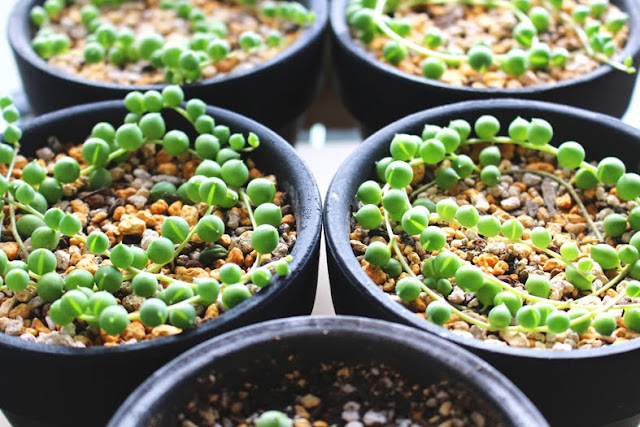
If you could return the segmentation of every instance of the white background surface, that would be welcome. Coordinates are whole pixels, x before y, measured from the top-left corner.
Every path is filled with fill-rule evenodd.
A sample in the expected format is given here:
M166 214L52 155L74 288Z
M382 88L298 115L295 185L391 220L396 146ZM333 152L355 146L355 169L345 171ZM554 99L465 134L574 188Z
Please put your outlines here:
M327 143L322 146L311 145L307 143L299 143L296 148L301 156L308 164L316 177L321 193L324 197L332 176L337 170L342 161L356 148L359 141L354 139L348 140L338 140L334 135L338 135L330 130ZM6 35L10 25L8 18L11 7L17 0L0 0L0 94L13 93L20 90L21 85L7 41ZM333 314L333 308L331 304L326 261L323 241L323 246L321 250L321 256L317 297L314 309L314 314ZM636 87L632 105L624 118L625 122L640 128L640 82ZM0 413L0 427L9 426Z

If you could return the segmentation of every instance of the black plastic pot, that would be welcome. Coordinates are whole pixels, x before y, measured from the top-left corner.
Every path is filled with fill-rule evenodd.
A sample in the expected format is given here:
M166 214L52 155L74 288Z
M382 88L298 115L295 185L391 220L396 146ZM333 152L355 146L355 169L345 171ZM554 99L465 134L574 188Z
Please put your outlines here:
M147 426L153 418L154 425L173 425L176 412L195 389L197 378L213 369L223 375L217 376L216 386L235 386L239 381L258 383L265 378L265 366L272 358L277 363L269 364L270 377L278 377L277 373L287 373L294 369L305 372L305 368L322 362L343 361L351 363L380 362L409 377L412 382L429 384L444 379L456 380L469 387L485 399L489 411L504 419L507 425L547 426L546 421L526 397L510 382L487 364L464 350L427 334L399 325L369 319L348 317L298 317L267 322L245 328L208 341L171 362L153 375L130 396L111 421L109 426ZM287 357L295 353L295 362Z
M561 103L621 117L628 108L636 79L638 74L630 75L607 66L602 66L592 72L577 78L550 85L541 85L515 89L477 89L469 87L459 87L409 74L377 59L354 40L350 34L345 15L345 8L348 0L332 0L330 16L336 66L340 95L344 104L360 123L363 134L367 136L384 126L409 114L429 108L462 101L492 98L523 98ZM640 3L636 0L613 0L630 15L629 22L631 29L628 42L620 57L632 56L636 65L640 59Z
M352 216L352 206L358 186L367 179L375 179L374 161L388 155L389 144L395 133L411 132L420 133L425 123L447 125L451 119L463 118L472 122L482 114L492 114L499 118L504 127L518 115L526 118L539 117L548 120L554 127L554 143L570 140L579 141L585 148L588 160L598 160L606 156L617 156L626 163L628 170L636 170L640 159L640 132L611 117L570 107L541 102L507 99L503 100L472 101L428 110L407 117L384 128L366 140L339 169L331 184L326 197L324 219L328 261L333 301L337 313L360 315L399 322L425 330L467 348L487 361L502 372L526 393L539 408L552 425L599 425L625 419L640 413L640 397L636 390L640 377L640 372L636 368L640 355L640 339L618 345L601 348L559 352L490 345L478 340L463 338L423 319L394 301L365 274L351 249L349 238Z
M324 33L328 19L327 0L302 0L300 2L316 13L316 22L304 31L300 38L292 45L275 57L258 65L252 69L183 86L188 98L199 97L207 103L229 109L254 119L277 131L293 144L301 116L311 103L319 86L323 55ZM19 0L12 12L8 29L8 37L31 108L36 115L75 105L111 99L122 99L131 90L161 89L164 85L138 85L134 86L100 82L78 77L54 68L36 54L31 47L32 31L28 13L34 5L42 3L42 0Z
M272 131L249 119L222 109L209 107L207 112L219 122L228 125L233 131L257 133L261 140L261 146L250 156L263 171L276 174L283 189L288 192L297 222L298 231L297 240L292 252L291 275L276 278L272 284L234 309L224 313L218 318L200 325L181 334L138 343L130 346L109 347L92 347L84 349L50 346L26 342L16 337L0 334L0 359L3 365L2 382L7 387L0 387L0 409L8 412L10 420L19 422L31 418L48 425L99 425L109 419L113 412L129 393L150 374L172 358L206 339L248 324L274 318L311 313L316 290L321 224L321 198L312 174L290 145ZM23 128L23 151L27 154L44 145L50 136L55 136L61 141L81 141L88 136L95 122L108 121L114 124L121 123L126 111L121 101L108 101L66 109L35 119ZM186 121L176 114L166 114L167 128L187 128Z

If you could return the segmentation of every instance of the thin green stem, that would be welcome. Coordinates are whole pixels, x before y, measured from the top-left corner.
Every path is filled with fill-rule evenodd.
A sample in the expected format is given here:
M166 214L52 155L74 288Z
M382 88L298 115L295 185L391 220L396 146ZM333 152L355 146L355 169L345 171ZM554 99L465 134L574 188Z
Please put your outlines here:
M187 235L181 244L175 249L172 257L170 262L174 260L180 253L189 242L196 233L197 228L198 227L194 226ZM145 271L154 273L158 271L168 263L164 263L162 264L157 264L151 268ZM207 209L207 210L203 216L204 217L211 214L216 206L211 204Z
M8 182L11 177L15 166L15 165L18 153L20 148L20 144L15 142L14 146L13 155L7 171L6 178Z
M631 74L635 73L636 71L635 67L626 65L609 57L601 52L595 52L591 46L588 36L582 27L567 13L559 11L558 15L565 24L572 28L580 40L581 45L582 44L587 55L618 70Z
M106 164L107 164L116 158L127 152L128 151L121 148L119 148L113 152L108 156ZM96 165L91 165L86 168L81 170L80 173L81 176L89 174L94 170L96 169Z
M474 318L468 315L451 304L444 297L430 289L423 283L421 282L421 289L434 300L438 300L443 301L449 305L451 310L460 318L471 324L473 324L485 329L489 329L490 325L487 323ZM389 239L400 263L403 268L411 277L416 278L415 274L411 269L406 260L406 259L400 250L394 235L389 219L388 213L385 211L384 217Z
M275 267L280 264L287 263L291 262L293 260L292 256L289 255L284 258L273 261L271 261L268 263L263 265L262 268L270 268ZM253 268L246 273L241 276L240 284L241 283L246 283L250 281L248 280L251 280L253 272Z
M456 61L461 62L467 60L467 55L461 55L449 54L429 49L407 40L396 33L388 26L384 19L384 9L386 5L386 0L377 0L376 7L374 10L374 19L376 24L385 35L412 50L429 57L434 57L446 61Z
M257 228L257 223L256 223L252 207L251 206L251 202L248 197L244 190L240 189L239 188L238 192L240 195L246 208L251 222L254 229Z
M131 273L123 277L123 280L130 280L138 274L141 273L145 272L146 273L150 273L148 272L131 266L125 269ZM158 280L163 281L169 283L177 282L178 280L175 279L164 275L160 273L152 273Z
M503 171L504 174L519 174L530 173L548 178L553 180L565 188L581 211L582 215L599 242L603 242L604 241L603 237L595 225L591 217L578 194L569 183L559 178L555 175L546 171L523 169L525 170L517 169Z
M612 287L616 285L622 281L630 272L633 265L629 264L622 270L611 280L604 286L598 290L588 296L598 296L602 294Z
M29 254L21 238L17 229L15 214L15 209L12 203L9 205L10 215L10 228L13 236L16 242L19 246L25 258L28 257ZM10 201L13 197L9 194Z
M425 191L430 188L436 184L435 180L433 180L428 183L421 186L415 190L409 195L410 199L412 199L416 197L421 193Z
M189 117L188 113L183 108L179 107L175 107L172 109L182 116L187 120L193 125L194 124L193 120Z

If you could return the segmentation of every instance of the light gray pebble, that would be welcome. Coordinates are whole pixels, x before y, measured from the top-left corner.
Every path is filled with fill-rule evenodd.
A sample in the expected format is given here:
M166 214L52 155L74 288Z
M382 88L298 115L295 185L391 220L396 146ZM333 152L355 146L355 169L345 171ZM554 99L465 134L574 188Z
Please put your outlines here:
M135 194L127 198L127 201L132 204L138 209L142 208L146 205L148 198L138 194Z
M519 208L521 204L519 197L515 196L511 196L501 200L500 204L504 210L509 211Z
M357 240L350 240L350 243L353 250L357 253L365 253L367 246L363 243ZM453 243L452 241L452 245L453 247Z
M17 301L17 298L14 296L4 301L0 306L0 318L6 318L11 309L13 308Z
M151 178L151 174L145 170L143 169L136 169L133 171L133 175L137 178L143 179L147 180Z
M512 196L520 196L521 192L522 192L519 187L513 185L509 187L509 188L507 191L508 194Z
M240 219L240 214L238 211L234 210L229 210L227 211L226 220L226 224L229 229L234 230L239 226Z
M542 177L538 175L530 173L525 173L522 178L522 182L525 186L530 187L538 185L542 181Z
M500 180L501 183L510 184L512 184L514 181L513 177L510 175L501 175Z
M276 258L277 259L285 257L289 252L289 246L281 241L276 248L272 253L275 259Z
M452 292L448 295L447 300L452 303L455 304L459 304L465 301L465 292L456 286Z
M36 342L36 338L33 334L29 333L25 333L21 335L20 336L19 338L25 341L34 343Z
M235 247L237 247L245 254L250 253L253 249L251 242L251 231L246 231L240 235L236 237L232 238L231 243L229 247L229 251Z
M11 319L7 317L0 317L0 331L12 336L19 336L21 333L23 325L23 321L19 319Z
M122 303L123 307L129 312L133 312L139 310L140 307L145 300L145 298L134 294L130 294L123 298Z
M160 182L168 182L177 185L181 184L183 182L181 178L176 176L164 174L160 175L154 175L151 177L151 181L155 183Z
M468 228L465 232L466 240L465 244L468 244L468 241L476 239L480 236L478 234L476 231L469 229Z
M75 336L76 334L76 328L74 324L72 323L71 323L61 327L60 332L63 334L71 336Z
M364 415L362 420L366 426L370 426L378 424L385 424L387 421L387 417L383 413L374 411L369 409Z
M616 195L608 195L606 198L606 203L611 206L616 207L617 207L620 205L620 201Z
M69 335L63 334L57 331L55 331L48 333L40 333L35 341L38 343L50 345L55 345L71 347L75 347L75 342L73 338Z
M131 184L132 187L137 189L141 189L146 188L144 189L149 189L153 186L153 182L152 181L148 179L136 178Z
M472 203L479 212L483 212L483 213L488 211L490 207L490 205L486 198L482 193L479 193L472 196L471 197L471 201Z
M65 270L69 267L70 259L71 256L69 252L64 250L57 250L55 253L56 258L57 262L57 269L60 270Z
M146 229L143 233L140 245L142 249L146 250L151 242L155 240L159 237L159 233L154 230L150 229Z
M560 351L568 351L572 350L572 349L571 345L564 343L555 343L552 348L553 350Z
M55 155L55 153L48 147L44 147L42 148L37 150L36 152L36 156L41 159L47 162L54 159Z
M358 391L356 387L352 385L347 383L348 384L344 384L341 388L341 391L348 394L351 393Z
M28 303L28 305L36 308L41 306L44 304L44 300L39 296L35 296L35 297L31 299Z

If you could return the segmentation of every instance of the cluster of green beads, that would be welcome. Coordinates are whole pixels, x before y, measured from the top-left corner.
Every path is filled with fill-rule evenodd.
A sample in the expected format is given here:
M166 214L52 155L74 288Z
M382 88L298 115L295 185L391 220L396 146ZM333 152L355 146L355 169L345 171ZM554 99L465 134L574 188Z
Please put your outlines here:
M512 9L519 22L513 27L513 38L519 45L505 54L494 54L489 43L481 39L465 53L456 48L445 48L444 34L435 26L422 35L422 45L407 41L413 30L406 19L391 17L396 9L403 4L399 1L375 0L349 0L346 12L347 21L362 42L368 45L376 35L386 35L389 39L383 47L383 57L388 63L396 65L407 57L409 49L425 57L421 65L422 75L429 79L440 79L448 67L456 67L466 61L472 69L482 73L496 66L509 75L519 76L531 69L547 69L551 67L565 67L571 54L563 47L552 48L547 44L539 40L538 35L548 31L553 19L563 21L575 30L582 42L584 52L597 60L628 72L634 72L631 56L621 64L612 59L616 51L614 36L627 26L628 15L622 12L609 12L609 0L590 0L589 5L577 4L570 15L562 11L564 0L552 0L533 7L531 0L480 0L471 2L458 0L420 0L410 5L458 3Z
M551 250L553 236L545 227L536 227L529 231L530 239L523 240L524 225L516 219L501 220L491 215L481 215L473 205L459 206L453 198L445 198L435 203L427 198L411 199L434 184L444 191L452 189L462 180L471 177L477 178L488 187L497 186L503 173L537 173L568 186L576 204L581 207L586 219L588 215L573 186L585 191L599 185L615 186L619 199L637 202L640 195L640 175L626 172L624 163L613 157L604 158L595 166L585 162L585 150L575 141L562 142L557 148L549 144L553 138L553 128L545 119L535 118L529 121L518 117L509 124L506 136L498 136L502 125L495 116L483 115L472 124L462 119L452 120L447 127L426 124L421 135L397 134L390 143L390 154L376 163L377 178L385 184L382 188L376 180L365 181L358 189L357 197L363 205L354 215L362 229L373 230L383 227L389 238L389 244L378 241L368 244L363 260L382 269L390 278L398 279L404 270L408 276L396 281L395 292L403 302L415 301L423 291L433 300L427 307L426 314L429 321L441 325L449 321L453 312L464 320L490 330L534 331L560 333L570 329L583 334L591 324L601 335L611 335L616 327L616 318L610 313L610 309L624 309L623 321L627 328L636 332L640 331L640 304L617 304L623 297L640 298L640 232L640 206L633 207L626 216L618 213L606 216L603 223L605 236L618 239L630 228L633 232L628 245L609 246L589 218L593 233L600 243L591 246L589 256L582 254L577 244L573 241L562 244L557 254ZM484 237L497 239L504 242L525 244L564 263L566 280L585 295L599 295L627 278L626 287L610 302L601 306L587 306L579 299L569 302L548 299L553 286L543 274L530 274L522 291L471 264L446 248L447 238L441 226L447 224L473 231ZM576 171L571 183L564 183L554 174L531 170L501 170L500 144L515 144L528 149L555 155L559 167ZM397 244L393 231L398 229L410 236L415 236L424 250L431 254L422 265L422 279L413 273ZM446 298L452 291L454 284L466 292L472 293L488 312L488 322L481 321L449 303ZM435 174L434 180L409 194L414 178L414 167L430 165ZM592 273L595 262L604 270L616 271L615 277L600 289L594 291ZM474 144L484 144L476 161L466 154L460 154L460 149Z
M147 61L156 68L164 70L166 83L194 82L201 78L203 68L237 54L238 51L250 52L282 46L285 42L283 34L276 30L271 30L265 38L253 31L244 31L238 38L236 47L227 41L228 31L226 24L220 20L209 21L203 10L192 4L191 0L162 0L161 8L175 10L178 17L187 21L192 33L191 38L182 42L166 41L162 35L153 32L137 35L127 28L117 28L113 25L100 19L100 6L119 7L125 0L92 0L80 10L82 21L89 33L84 48L84 61L89 64L107 61L119 67L140 61ZM51 20L56 18L70 0L46 0L43 6L35 6L31 11L31 20L39 29L31 44L35 52L45 60L68 51L70 44L70 39L66 34L56 33L49 24ZM257 5L255 0L237 0L244 6L254 8L264 17L278 19L305 27L314 21L314 15L301 4L294 1L264 1Z
M10 179L22 132L13 124L20 116L9 98L0 98L4 118L9 124L4 134L4 141L14 145L0 144L0 162L10 165L7 177L0 177L0 203L10 205L10 227L14 237L21 247L24 260L8 261L6 253L0 250L0 273L4 276L2 289L19 293L32 284L43 301L51 303L49 315L55 324L62 326L79 319L114 335L122 333L131 320L138 319L149 328L168 322L182 329L193 326L196 316L194 305L211 305L220 298L225 309L231 309L251 297L249 282L261 289L271 283L274 270L277 275L288 275L291 256L261 266L261 254L268 254L275 250L280 240L278 230L282 217L281 209L273 203L276 192L275 183L264 178L249 179L249 170L241 156L259 146L259 137L254 134L231 133L227 126L216 124L214 118L206 114L206 105L199 99L190 99L182 109L184 94L179 86L168 86L162 91L132 92L124 99L128 112L124 124L116 128L106 122L96 124L89 139L82 144L82 155L88 166L84 168L72 157L61 157L53 166L53 177L48 177L46 169L35 161L24 167L21 179ZM72 183L86 175L91 189L107 188L112 182L109 165L126 161L128 155L148 143L158 144L172 157L189 153L202 159L193 176L178 188L168 182L159 182L151 188L151 200L180 198L185 204L205 204L206 213L193 228L180 216L167 217L161 227L161 236L150 243L147 249L119 243L110 248L109 237L99 230L84 236L80 219L53 205L63 199L62 185ZM253 267L246 273L234 263L223 265L219 272L220 281L210 278L195 278L192 284L157 273L164 266L172 262L196 233L202 242L211 243L218 241L226 230L223 220L213 214L215 208L232 208L241 199L247 209L253 226L251 243L258 255ZM103 263L95 274L78 268L65 275L56 272L57 262L55 254L62 235L82 241L89 252L110 258L111 265ZM112 295L120 289L125 281L130 281L133 294L146 298L138 312L128 313ZM179 113L192 124L198 135L193 144L186 133L180 130L167 130L162 111L168 109ZM30 240L31 252L27 251L22 239ZM224 247L215 245L204 250L218 251ZM23 213L17 221L15 216L16 208Z

